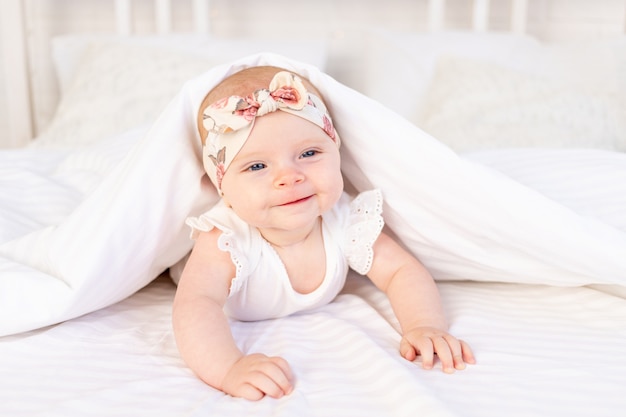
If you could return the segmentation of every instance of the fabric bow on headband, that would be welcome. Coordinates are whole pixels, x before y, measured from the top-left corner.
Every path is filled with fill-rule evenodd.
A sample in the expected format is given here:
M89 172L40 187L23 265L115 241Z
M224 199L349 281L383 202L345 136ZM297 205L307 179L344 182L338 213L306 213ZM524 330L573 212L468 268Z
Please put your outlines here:
M339 146L340 140L326 107L320 98L307 91L301 79L296 75L286 71L276 73L267 89L256 90L247 97L231 96L221 99L208 106L203 112L203 124L208 133L203 148L203 163L206 171L214 185L221 191L222 178L232 161L244 145L252 130L256 118L278 110L286 112L305 119L317 125Z

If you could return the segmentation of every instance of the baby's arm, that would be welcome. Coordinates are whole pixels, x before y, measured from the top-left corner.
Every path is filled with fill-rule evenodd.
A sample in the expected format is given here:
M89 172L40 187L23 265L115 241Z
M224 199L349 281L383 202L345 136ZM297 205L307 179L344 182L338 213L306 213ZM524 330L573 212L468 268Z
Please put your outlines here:
M388 297L401 326L402 338L400 349L401 355L412 362L418 354L422 356L422 366L427 369L433 368L434 354L441 360L444 372L450 373L465 368L465 363L476 363L473 354L469 346L448 333L448 325L445 319L437 287L431 275L421 263L386 234L382 232L374 246L374 260L368 276Z
M235 344L228 321L223 311L223 306L228 295L231 279L236 275L229 253L217 249L217 240L221 232L214 229L199 235L180 279L173 306L173 324L177 345L182 357L189 367L206 383L233 396L256 400L266 395L278 398L292 391L292 378L289 366L284 359L260 354L244 355Z

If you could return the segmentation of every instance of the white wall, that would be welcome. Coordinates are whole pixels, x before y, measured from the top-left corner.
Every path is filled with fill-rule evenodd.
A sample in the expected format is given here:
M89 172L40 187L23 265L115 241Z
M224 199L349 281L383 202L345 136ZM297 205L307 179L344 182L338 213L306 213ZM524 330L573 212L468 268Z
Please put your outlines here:
M350 58L368 52L360 38L363 28L370 26L384 26L400 30L425 30L427 26L427 0L274 0L270 1L248 0L212 0L210 15L213 35L228 37L285 37L297 38L324 37L332 42L331 53L343 59L335 62L348 62ZM33 79L32 92L35 111L35 134L41 131L54 115L54 109L59 99L59 91L54 74L49 47L50 37L69 32L88 32L109 33L115 30L113 2L98 0L23 0L28 18L27 25L30 49L29 57ZM583 37L602 37L615 35L624 32L625 0L528 0L529 32L545 40L577 39ZM447 0L446 28L470 29L472 0ZM154 15L152 0L134 0L133 11L136 16L148 16L134 20L133 27L139 33L150 33L155 29L149 16ZM508 30L511 0L491 0L490 30ZM190 31L191 5L189 0L172 0L174 7L174 31ZM7 130L5 89L4 83L0 83L0 143ZM331 69L334 74L341 75L341 64ZM0 79L5 79L0 65Z

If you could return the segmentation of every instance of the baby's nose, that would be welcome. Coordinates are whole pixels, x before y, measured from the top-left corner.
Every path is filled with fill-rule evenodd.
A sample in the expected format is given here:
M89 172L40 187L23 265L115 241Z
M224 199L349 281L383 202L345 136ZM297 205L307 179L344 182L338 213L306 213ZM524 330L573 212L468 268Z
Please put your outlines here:
M288 166L290 167L284 167L280 170L275 178L274 185L278 188L282 188L294 185L303 181L304 180L304 176L302 172L294 167Z

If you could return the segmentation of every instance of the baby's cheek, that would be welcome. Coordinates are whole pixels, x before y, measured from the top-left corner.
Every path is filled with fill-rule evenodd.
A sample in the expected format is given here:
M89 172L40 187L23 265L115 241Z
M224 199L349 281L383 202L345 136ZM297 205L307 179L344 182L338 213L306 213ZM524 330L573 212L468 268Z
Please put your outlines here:
M332 202L331 207L335 205L338 202L342 195L344 190L344 186L343 179L341 175L339 175L338 178L334 178L334 186L332 192L332 199L331 197Z

